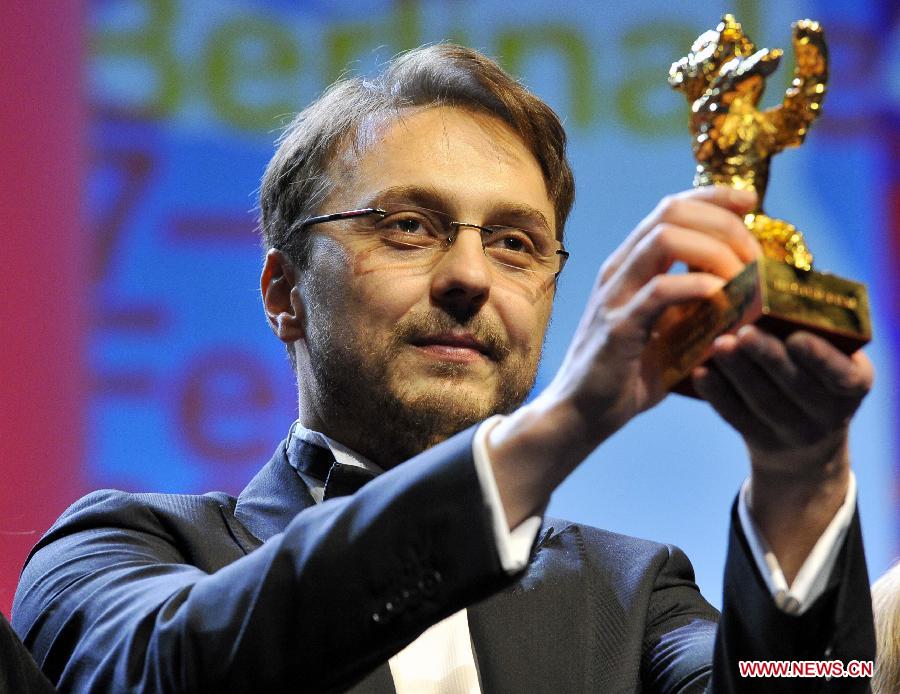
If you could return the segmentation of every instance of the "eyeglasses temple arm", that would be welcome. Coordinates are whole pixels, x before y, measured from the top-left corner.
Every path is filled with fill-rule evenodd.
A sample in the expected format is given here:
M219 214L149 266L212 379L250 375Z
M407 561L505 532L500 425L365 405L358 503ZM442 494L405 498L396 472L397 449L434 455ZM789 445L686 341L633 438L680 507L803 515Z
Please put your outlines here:
M385 214L384 210L377 208L364 208L353 210L311 217L303 221L297 226L297 230L302 230L313 225L374 214Z

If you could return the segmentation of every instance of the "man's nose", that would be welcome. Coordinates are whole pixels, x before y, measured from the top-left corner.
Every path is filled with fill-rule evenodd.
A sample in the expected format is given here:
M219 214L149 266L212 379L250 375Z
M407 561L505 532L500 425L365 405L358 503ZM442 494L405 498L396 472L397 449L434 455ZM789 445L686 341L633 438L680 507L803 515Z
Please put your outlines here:
M432 274L431 291L433 301L458 318L465 318L476 313L487 300L493 279L490 262L484 252L480 230L472 227L459 226L454 229L454 239L450 247L445 251L435 267Z

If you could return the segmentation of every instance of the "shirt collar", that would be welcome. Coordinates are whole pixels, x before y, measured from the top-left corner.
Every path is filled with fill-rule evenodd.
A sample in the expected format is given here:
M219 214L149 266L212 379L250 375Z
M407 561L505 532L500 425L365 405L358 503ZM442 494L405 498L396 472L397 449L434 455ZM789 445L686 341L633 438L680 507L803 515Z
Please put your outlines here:
M366 458L324 434L304 427L298 419L292 424L289 434L289 439L295 437L308 443L328 449L337 463L359 467L366 469L377 475L383 472L381 468Z

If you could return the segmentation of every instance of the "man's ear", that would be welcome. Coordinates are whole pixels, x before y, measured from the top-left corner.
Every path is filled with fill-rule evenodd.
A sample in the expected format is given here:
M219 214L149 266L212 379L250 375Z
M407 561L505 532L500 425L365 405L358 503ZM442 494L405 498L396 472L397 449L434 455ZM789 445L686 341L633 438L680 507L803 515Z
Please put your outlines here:
M260 282L262 299L268 322L276 336L287 345L304 337L304 311L299 291L296 285L296 271L292 262L283 252L276 249L270 249L266 256Z

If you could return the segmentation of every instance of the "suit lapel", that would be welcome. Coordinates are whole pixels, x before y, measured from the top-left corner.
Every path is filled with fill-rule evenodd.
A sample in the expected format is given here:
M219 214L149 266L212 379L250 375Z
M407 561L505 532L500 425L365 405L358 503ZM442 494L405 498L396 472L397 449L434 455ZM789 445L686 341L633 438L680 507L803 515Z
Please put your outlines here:
M257 541L251 551L274 535L282 532L299 512L315 504L304 482L288 461L287 441L283 441L279 446L272 458L251 481L239 496L235 507L234 516L252 535ZM302 447L313 445L296 439L294 445Z
M472 642L484 694L515 691L544 692L589 691L587 655L590 651L589 588L585 582L581 552L555 551L565 528L559 533L547 519L543 527L527 570L514 586L491 597L467 610Z
M283 531L299 512L316 504L303 481L289 462L286 440L278 448L273 457L251 481L238 498L233 517L229 522L233 533L245 552L251 552L273 536ZM348 691L357 694L396 694L388 663L383 663ZM312 453L303 447L318 448L313 445L295 438L291 445L299 447L290 454Z

